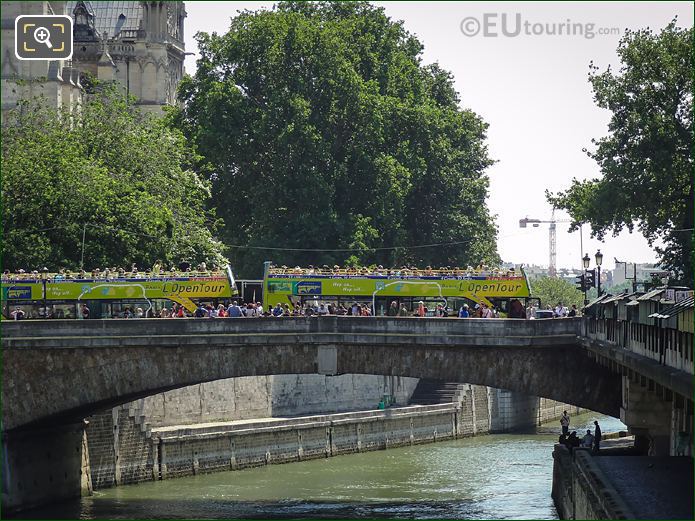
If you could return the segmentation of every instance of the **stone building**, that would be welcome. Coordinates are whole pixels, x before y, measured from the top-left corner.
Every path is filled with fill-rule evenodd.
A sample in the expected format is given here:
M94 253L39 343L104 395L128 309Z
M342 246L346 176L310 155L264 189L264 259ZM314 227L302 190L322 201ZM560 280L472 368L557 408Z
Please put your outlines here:
M15 55L15 18L20 15L44 15L65 14L65 2L47 1L40 2L24 1L2 2L1 25L0 87L2 94L2 112L15 106L19 100L42 96L46 98L50 104L73 106L81 101L82 91L79 80L79 71L67 60L50 60L20 61Z
M136 97L140 106L147 110L159 110L162 106L175 103L176 88L182 76L185 51L183 40L184 22L186 14L183 2L143 1L56 1L26 2L3 2L2 17L2 111L15 106L19 99L43 95L58 106L79 103L87 74L101 81L116 81L128 93ZM74 49L72 61L19 61L14 54L14 18L21 14L67 14L73 18Z

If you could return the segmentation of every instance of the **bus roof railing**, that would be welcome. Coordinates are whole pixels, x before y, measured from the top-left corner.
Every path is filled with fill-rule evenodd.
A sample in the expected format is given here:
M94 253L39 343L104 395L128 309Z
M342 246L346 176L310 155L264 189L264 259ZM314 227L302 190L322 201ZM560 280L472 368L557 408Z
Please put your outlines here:
M45 277L47 281L52 281L72 280L76 281L85 280L112 280L145 279L186 278L216 278L227 277L227 273L223 270L191 271L167 270L162 270L156 273L149 270L132 272L118 271L96 270L91 272L71 272L67 271L62 273L47 273ZM35 271L34 272L14 273L2 273L2 283L21 281L42 281L43 274Z
M439 269L423 268L368 268L312 267L306 268L296 267L292 268L285 266L278 267L274 266L269 268L268 275L273 276L379 276L406 277L482 277L524 277L523 270L496 268L477 269L473 268L464 269L460 268Z

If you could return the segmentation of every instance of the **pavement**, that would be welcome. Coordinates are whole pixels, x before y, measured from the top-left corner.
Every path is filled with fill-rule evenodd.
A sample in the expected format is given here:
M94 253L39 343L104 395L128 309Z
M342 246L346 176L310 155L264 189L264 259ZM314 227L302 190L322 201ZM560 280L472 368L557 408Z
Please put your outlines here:
M667 456L661 457L612 455L605 453L593 458L593 459L620 496L639 519L694 519L693 504L693 458Z

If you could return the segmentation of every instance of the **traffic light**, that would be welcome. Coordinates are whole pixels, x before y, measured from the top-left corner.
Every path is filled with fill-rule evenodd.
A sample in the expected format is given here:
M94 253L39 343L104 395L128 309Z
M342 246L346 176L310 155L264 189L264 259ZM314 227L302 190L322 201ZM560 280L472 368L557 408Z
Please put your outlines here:
M595 287L596 283L595 278L595 273L593 270L589 270L585 272L584 277L584 281L585 289L588 290L594 287Z
M575 283L576 287L579 291L585 291L585 278L584 274L580 275L575 278L577 279Z

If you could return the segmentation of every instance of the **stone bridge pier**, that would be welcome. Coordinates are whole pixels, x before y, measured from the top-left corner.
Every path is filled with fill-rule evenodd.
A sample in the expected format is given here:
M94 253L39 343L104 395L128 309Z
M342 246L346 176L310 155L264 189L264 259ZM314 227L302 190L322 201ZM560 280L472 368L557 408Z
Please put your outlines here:
M91 494L92 490L89 461L85 428L87 422L80 421L69 423L5 432L2 437L2 508L11 511L20 507L25 508Z

